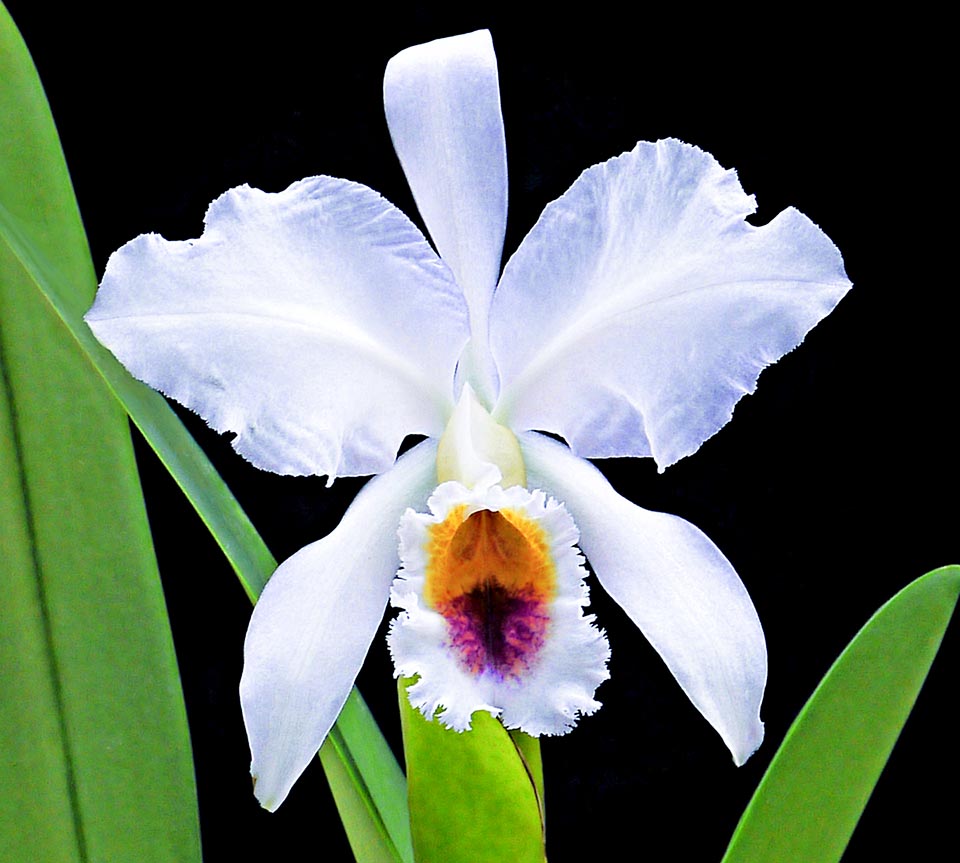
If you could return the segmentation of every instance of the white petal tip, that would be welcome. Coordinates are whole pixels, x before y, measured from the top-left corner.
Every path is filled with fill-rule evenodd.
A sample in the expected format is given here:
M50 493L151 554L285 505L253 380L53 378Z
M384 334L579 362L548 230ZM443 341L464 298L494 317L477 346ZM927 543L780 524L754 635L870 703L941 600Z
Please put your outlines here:
M731 747L731 752L734 762L737 767L743 766L758 749L762 743L764 736L764 724L758 720L755 728L749 738L743 746L735 748Z
M277 795L264 795L262 783L260 786L260 790L258 793L258 776L252 773L251 776L254 796L256 797L262 808L270 812L275 812L279 806L283 802L283 798L277 799Z

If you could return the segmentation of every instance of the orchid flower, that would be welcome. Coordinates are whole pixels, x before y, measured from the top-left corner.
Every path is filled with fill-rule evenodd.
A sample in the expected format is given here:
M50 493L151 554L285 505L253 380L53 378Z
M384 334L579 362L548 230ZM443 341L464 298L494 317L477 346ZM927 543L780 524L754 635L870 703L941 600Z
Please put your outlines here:
M211 203L201 239L179 243L142 235L112 255L87 322L134 375L201 414L217 431L234 431L233 447L254 465L280 474L372 475L334 531L288 558L269 581L249 623L241 690L257 797L270 810L281 803L336 721L390 601L399 611L388 636L397 675L419 677L408 697L427 717L464 731L480 709L534 735L563 733L599 707L594 691L607 674L608 641L588 614L583 552L600 584L648 638L689 698L742 764L763 739L759 710L767 673L765 641L753 604L732 566L704 534L679 517L643 510L617 494L587 458L653 456L661 470L693 452L729 420L737 400L754 390L760 370L797 346L850 288L838 250L815 224L791 208L761 228L744 221L756 208L735 175L698 148L671 139L645 144L584 172L543 214L499 275L507 207L506 153L495 53L487 31L410 47L388 62L384 84L386 116L394 145L434 247L402 213L368 187L331 177L308 178L272 195L243 185ZM408 434L427 437L397 460L396 454Z

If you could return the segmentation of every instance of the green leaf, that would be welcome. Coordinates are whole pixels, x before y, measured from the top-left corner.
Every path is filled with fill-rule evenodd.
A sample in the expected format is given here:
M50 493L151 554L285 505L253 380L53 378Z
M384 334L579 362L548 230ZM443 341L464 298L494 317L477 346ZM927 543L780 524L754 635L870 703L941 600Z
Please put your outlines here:
M186 717L172 642L125 417L7 243L0 241L0 564L4 600L0 607L0 667L4 681L0 710L4 755L0 768L0 859L14 861L200 861L196 793ZM79 215L46 102L27 52L6 10L0 5L0 113L6 120L0 147L0 201L7 216L19 222L39 261L62 280L68 301L79 306L92 300L95 280Z
M382 734L369 734L366 729L371 726L376 730L376 723L359 693L355 688L349 696L331 733L329 745L336 748L344 764L351 764L356 772L355 786L366 789L368 800L365 804L379 821L380 827L390 838L397 858L405 863L413 863L413 852L406 794L406 779ZM367 859L356 854L358 861Z
M389 791L396 786L405 787L405 779L391 751L382 737L357 734L365 722L373 722L368 709L355 689L345 705L338 722L319 752L343 822L352 826L348 831L348 838L356 860L371 863L402 861L412 863L413 855L409 821L405 800L396 800Z
M419 863L545 863L545 853L541 804L533 777L540 769L527 763L537 743L535 761L539 763L539 748L536 740L528 737L523 746L526 758L499 721L482 710L473 714L471 731L460 733L445 728L437 721L428 721L410 705L405 689L413 680L398 683L415 860Z
M9 15L0 3L0 111L5 118L18 118L25 128L17 131L9 122L0 138L0 251L8 265L16 268L24 290L43 298L65 328L61 336L70 336L119 402L186 495L226 555L251 601L255 601L277 563L228 488L162 396L134 379L96 339L82 318L91 301L96 282L83 230L54 124L33 64ZM411 859L405 783L401 772L368 710L348 711L337 724L343 741L335 751L343 758L346 775L357 778L355 793L367 795L362 812L379 811L379 822L386 825L399 860ZM378 748L393 763L372 778L362 775L370 767L349 752L364 741ZM44 187L49 177L63 199L40 207L22 199L35 182ZM71 242L58 243L50 231L50 221L58 219ZM35 176L26 179L21 173L25 159L31 159ZM370 825L345 822L346 831L364 833ZM340 788L342 774L330 782ZM356 689L351 698L360 701Z
M377 815L368 811L368 798L362 792L362 783L358 783L356 773L348 759L343 758L332 742L336 735L333 731L320 752L320 757L343 824L353 825L347 834L355 860L365 863L397 863L396 852Z
M834 663L792 725L740 821L722 863L833 863L839 861L907 718L934 659L960 594L960 566L949 566L926 574L903 589L873 616Z
M545 825L544 794L544 785L543 766L539 738L531 736L520 730L510 730L509 734L524 764L526 770L532 782L537 797L541 821Z

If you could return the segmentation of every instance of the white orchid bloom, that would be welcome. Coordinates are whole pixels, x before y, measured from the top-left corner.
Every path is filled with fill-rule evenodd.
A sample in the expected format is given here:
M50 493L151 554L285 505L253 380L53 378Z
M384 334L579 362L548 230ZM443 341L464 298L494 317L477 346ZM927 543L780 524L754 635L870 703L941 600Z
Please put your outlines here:
M275 195L240 186L212 202L201 239L184 243L143 235L112 255L88 323L134 375L198 412L217 430L235 432L234 448L258 467L282 474L373 475L335 530L282 563L256 606L247 636L241 694L259 800L270 810L278 806L326 737L349 693L390 599L402 610L389 635L397 673L420 677L409 697L428 716L461 730L480 709L534 734L563 732L598 706L593 693L606 674L607 642L585 614L581 548L600 583L650 640L684 690L741 764L760 743L767 654L760 624L746 589L724 556L697 528L674 516L644 511L618 495L585 457L653 456L661 469L692 453L729 420L736 401L754 389L761 370L798 345L849 289L839 252L813 222L790 208L759 229L746 223L755 202L708 153L674 140L647 143L586 171L544 213L499 276L506 215L507 174L496 60L487 31L411 47L389 61L384 84L386 114L394 145L438 254L403 214L365 186L327 177L308 178ZM399 444L410 433L429 438L397 460Z

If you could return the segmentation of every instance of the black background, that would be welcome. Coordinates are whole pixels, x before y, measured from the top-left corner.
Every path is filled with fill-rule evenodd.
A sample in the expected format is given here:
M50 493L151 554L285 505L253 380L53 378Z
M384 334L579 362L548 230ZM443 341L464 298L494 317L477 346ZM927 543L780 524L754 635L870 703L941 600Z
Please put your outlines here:
M387 13L364 4L303 7L281 0L243 12L234 4L168 2L115 14L96 2L54 12L55 4L18 1L7 4L34 53L64 144L99 273L112 250L143 231L157 231L174 240L197 237L208 201L240 182L275 191L304 176L325 173L366 183L418 220L382 117L381 75L388 57L413 43L489 26L498 55L510 174L510 210L505 254L512 252L546 203L561 194L584 168L648 140L671 136L699 145L733 168L759 203L758 225L792 203L818 223L840 248L855 289L798 350L761 375L758 393L739 404L733 422L695 454L659 476L650 460L601 463L619 490L641 505L682 515L702 528L731 559L754 599L768 638L770 675L764 707L767 741L746 767L735 769L722 742L689 704L644 639L597 587L593 606L612 643L611 679L598 691L605 708L565 738L545 740L549 852L552 863L589 857L719 860L740 813L790 722L834 657L875 609L907 582L938 565L960 561L952 489L956 489L954 316L947 298L955 292L953 150L946 132L947 83L937 20L871 18L845 27L813 8L770 16L639 9L635 22L605 10L568 18L554 12L525 22L518 4L470 13L400 3ZM310 768L277 814L262 812L250 792L247 752L236 691L250 606L213 542L147 447L137 446L185 690L194 744L205 860L351 859L319 764ZM878 850L923 858L952 836L958 758L950 699L960 661L956 631L952 632L844 860L871 861ZM281 478L259 472L234 455L227 441L185 417L279 559L333 528L361 481ZM398 742L398 720L385 643L377 638L359 683L391 741Z

